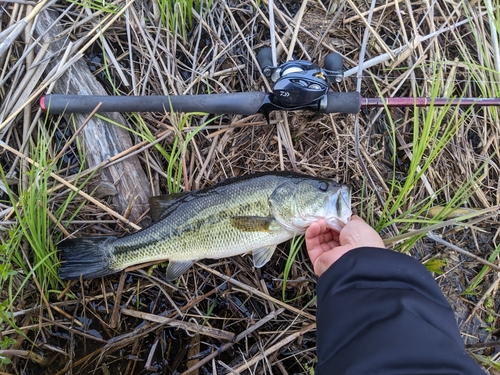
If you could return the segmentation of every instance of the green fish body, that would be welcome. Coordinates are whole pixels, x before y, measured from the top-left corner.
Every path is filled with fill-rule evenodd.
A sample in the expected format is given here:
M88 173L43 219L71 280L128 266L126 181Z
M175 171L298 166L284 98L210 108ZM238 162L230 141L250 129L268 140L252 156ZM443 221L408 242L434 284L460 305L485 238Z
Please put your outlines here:
M94 278L111 274L137 264L153 261L168 260L167 279L173 280L190 268L195 261L206 258L218 259L252 252L255 267L261 267L269 260L278 244L290 239L296 234L302 234L312 222L324 217L332 228L339 230L347 223L351 215L349 188L330 180L287 172L283 173L262 173L231 179L203 190L177 194L173 198L153 197L150 202L152 216L159 218L158 222L148 228L122 238L110 237L91 237L66 240L58 244L66 261L61 266L59 274L62 279Z

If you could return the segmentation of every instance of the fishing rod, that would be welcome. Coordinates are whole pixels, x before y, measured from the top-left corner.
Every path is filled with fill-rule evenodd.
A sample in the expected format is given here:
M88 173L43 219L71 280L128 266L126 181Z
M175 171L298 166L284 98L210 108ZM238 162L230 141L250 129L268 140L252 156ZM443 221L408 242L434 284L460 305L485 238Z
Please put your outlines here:
M229 114L250 115L260 113L265 115L268 121L270 112L277 110L293 111L298 110L307 110L322 113L357 113L363 108L397 107L458 106L470 107L500 106L500 98L454 98L399 97L381 98L362 98L359 92L333 92L328 90L334 82L340 83L343 79L343 57L334 51L326 56L323 68L306 60L296 60L288 61L278 66L273 65L272 48L261 48L256 57L264 75L272 80L274 84L272 92L246 92L214 94L157 96L113 96L91 95L69 95L53 94L42 96L39 103L42 110L51 114L74 113L90 113L100 104L102 104L97 112L202 112L214 114Z

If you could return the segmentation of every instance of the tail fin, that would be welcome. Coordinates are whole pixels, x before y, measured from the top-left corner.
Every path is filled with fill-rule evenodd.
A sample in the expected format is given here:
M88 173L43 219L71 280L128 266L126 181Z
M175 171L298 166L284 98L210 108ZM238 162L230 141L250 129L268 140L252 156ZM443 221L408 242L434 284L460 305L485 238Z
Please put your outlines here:
M71 280L80 278L87 279L105 276L120 271L110 268L111 247L109 243L116 237L88 237L86 238L69 239L61 242L57 246L62 252L65 260L59 270L59 276L64 280Z

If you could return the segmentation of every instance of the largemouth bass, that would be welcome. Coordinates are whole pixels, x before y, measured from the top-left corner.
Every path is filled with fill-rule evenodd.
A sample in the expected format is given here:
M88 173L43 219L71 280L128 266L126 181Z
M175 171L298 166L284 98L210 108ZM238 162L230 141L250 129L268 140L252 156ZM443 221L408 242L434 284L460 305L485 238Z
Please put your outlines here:
M261 173L232 179L202 190L176 194L169 198L153 197L150 202L152 216L159 216L159 221L148 228L124 237L90 237L65 240L58 245L65 259L59 271L61 279L95 278L118 272L130 266L152 261L169 260L166 272L167 280L173 280L189 269L195 261L206 258L216 259L252 252L254 267L262 267L271 257L277 245L292 238L296 234L303 234L309 225L321 218L325 218L331 228L339 231L349 221L351 214L350 189L331 180L286 172L282 173Z

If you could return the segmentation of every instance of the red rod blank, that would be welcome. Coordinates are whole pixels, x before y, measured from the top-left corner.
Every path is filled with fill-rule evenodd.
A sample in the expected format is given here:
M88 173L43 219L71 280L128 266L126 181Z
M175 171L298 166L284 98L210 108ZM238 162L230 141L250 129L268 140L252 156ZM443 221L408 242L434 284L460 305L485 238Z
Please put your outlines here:
M384 107L384 103L388 107L429 107L432 102L434 106L444 106L448 105L453 106L500 106L500 98L458 98L454 99L446 98L440 98L410 97L393 97L391 98L361 98L361 107Z

